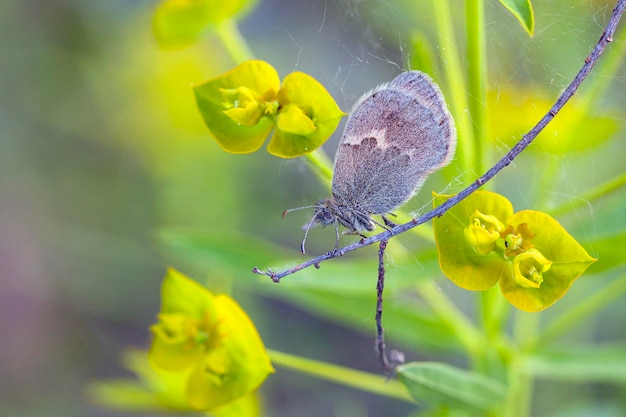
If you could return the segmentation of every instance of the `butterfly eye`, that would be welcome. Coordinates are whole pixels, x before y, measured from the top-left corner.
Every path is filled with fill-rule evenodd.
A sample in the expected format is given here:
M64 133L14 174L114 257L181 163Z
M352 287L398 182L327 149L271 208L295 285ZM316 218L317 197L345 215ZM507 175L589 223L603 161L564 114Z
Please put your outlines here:
M327 226L334 223L335 219L334 215L333 215L329 209L325 207L321 207L316 210L315 215L315 221L316 221L324 226Z

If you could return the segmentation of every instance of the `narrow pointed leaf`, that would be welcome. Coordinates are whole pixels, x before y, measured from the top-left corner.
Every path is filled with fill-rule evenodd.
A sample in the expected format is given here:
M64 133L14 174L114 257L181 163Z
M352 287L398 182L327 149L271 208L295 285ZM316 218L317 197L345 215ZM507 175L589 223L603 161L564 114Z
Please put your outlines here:
M534 32L534 14L531 2L530 0L499 0L502 5L517 19L525 30L532 36Z
M457 368L443 363L431 362L416 362L402 365L397 369L399 379L408 389L411 395L415 400L433 405L444 405L453 407L486 410L491 410L503 402L506 396L506 387L501 383L484 375Z

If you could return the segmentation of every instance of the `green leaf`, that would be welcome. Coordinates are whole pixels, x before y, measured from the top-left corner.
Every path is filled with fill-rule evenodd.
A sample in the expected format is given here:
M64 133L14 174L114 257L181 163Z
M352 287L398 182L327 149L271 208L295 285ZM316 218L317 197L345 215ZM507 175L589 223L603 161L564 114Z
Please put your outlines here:
M594 263L589 269L589 273L598 273L624 265L625 259L624 255L625 251L624 242L626 242L626 230L619 230L613 234L601 236L593 239L593 244L594 252L598 254L598 262Z
M532 36L534 32L534 14L531 2L530 0L499 0L502 5L517 19L525 30Z
M453 407L468 408L483 410L491 410L503 402L507 394L506 387L501 383L484 375L457 368L443 363L431 362L417 362L401 365L396 369L400 380L408 389L412 397L418 401L436 405L444 405Z
M215 0L164 0L157 7L153 19L153 29L155 37L160 46L164 48L183 48L195 42L205 30L214 27L228 19L234 18L242 15L248 11L256 4L256 0L231 0L227 1Z
M602 382L626 384L626 345L620 344L566 348L544 352L539 352L528 359L525 364L528 372L540 378L546 379L585 382Z
M130 411L139 411L148 412L180 410L185 411L191 411L184 394L186 379L184 373L174 373L160 370L150 365L146 352L134 349L128 349L124 354L122 360L124 367L133 373L137 379L128 378L94 382L88 385L88 394L96 403L115 409Z
M376 265L374 247L364 251L372 250L372 256L367 259L337 259L322 264L320 269L308 268L286 277L277 285L265 276L253 276L251 270L254 265L265 269L271 259L272 270L281 270L302 261L301 257L288 260L294 252L294 248L285 248L251 235L236 234L231 231L217 231L211 235L170 231L161 231L158 236L161 248L166 251L169 258L174 257L177 263L190 263L203 271L210 267L226 275L236 277L234 281L238 288L283 300L316 316L351 326L355 326L370 334L374 328L374 319L376 300ZM430 351L458 350L458 343L447 325L427 308L420 305L420 300L409 295L420 281L439 274L435 250L419 251L418 259L414 253L405 258L395 257L393 261L394 267L389 271L385 291L385 324L394 340L411 345L417 344ZM393 329L415 329L415 331L394 332Z
M392 345L418 346L421 350L440 354L444 350L448 352L458 352L460 348L458 340L444 321L421 303L418 299L409 297L409 290L399 291L389 285L394 281L389 281L385 288L383 322L388 343ZM371 272L368 276L362 276L361 280L368 284L368 293L355 295L319 289L302 291L299 286L294 285L295 289L282 284L276 289L267 285L260 291L269 296L287 301L295 307L308 312L313 316L339 323L351 328L358 329L366 335L373 336L376 328L374 319L376 308L376 277ZM332 280L333 276L325 276L318 278L322 281ZM370 272L374 271L370 266Z
M284 269L306 260L293 248L286 248L252 235L239 234L229 230L218 230L209 235L203 234L162 230L157 236L159 243L164 250L182 261L190 262L205 270L209 267L237 277L237 281L240 286L247 286L261 283L261 287L265 287L265 283L279 291L286 286L295 286L298 291L319 290L325 289L346 295L363 294L370 294L375 287L375 283L369 282L363 277L370 276L376 269L376 263L370 260L357 260L343 261L339 259L322 264L320 270L309 268L299 271L296 275L285 277L279 288L267 277L252 275L251 269L255 266L264 269L268 267L276 271ZM432 263L435 255L431 253L427 258L421 258L420 262L429 262L420 269L421 273L412 272L411 278L404 281L406 285L414 285L419 278L433 272ZM259 288L258 284L253 289ZM373 254L375 249L371 248Z
M510 202L504 197L495 193L483 191L476 191L447 212L442 217L433 219L433 223L441 271L453 282L460 287L471 290L485 290L495 285L506 271L502 255L493 251L489 252L482 246L478 252L469 239L468 233L476 216L477 211L485 216L491 216L503 223L513 214L513 208ZM452 196L435 194L433 205L437 206L448 200Z
M277 122L277 128L268 146L268 152L278 157L287 158L297 157L312 152L324 143L336 129L341 119L345 114L338 106L330 94L319 82L309 75L299 72L293 72L284 79L279 94L280 107Z
M614 136L620 128L620 123L614 112L604 110L603 114L591 113L584 101L574 98L570 106L551 122L537 138L529 149L533 152L547 152L558 155L573 151L578 152L598 146ZM489 124L495 141L513 146L519 137L528 130L528 126L532 125L543 116L545 110L551 107L553 100L547 92L538 90L529 86L509 86L491 92L488 96L490 112Z
M138 381L129 378L127 379L120 379L98 382L94 382L88 385L87 392L91 400L99 404L110 408L128 411L153 411L165 409L156 395Z
M436 69L437 56L430 40L423 32L415 32L411 37L411 41L410 45L411 49L409 62L411 69L419 70L428 74L432 74L436 82L440 81L435 78L438 73Z
M248 153L253 152L260 148L274 126L276 109L278 108L277 95L280 88L280 80L276 71L271 65L264 61L254 60L247 61L224 74L193 87L198 107L203 120L217 142L226 152L235 153ZM233 114L233 110L243 109L242 112Z
M269 260L282 259L283 261L277 264L295 263L295 260L287 260L289 255L297 256L296 250L283 247L255 236L237 233L232 230L218 230L211 234L207 234L177 230L161 230L155 236L161 249L167 253L168 257L173 258L180 262L184 262L202 271L209 269L221 271L225 275L241 277L253 277L251 269L255 266L266 268ZM254 279L241 279L241 285L254 284Z
M150 366L145 352L130 350L125 352L123 360L125 367L135 374L137 379L128 378L93 382L88 385L87 393L92 400L101 405L118 410L124 411L162 413L175 411L188 412L193 411L185 398L186 374L163 371ZM257 392L253 392L224 406L212 410L211 415L218 417L258 417L260 413L260 406Z
M536 288L530 288L522 286L512 278L512 274L506 274L500 281L500 287L503 294L508 301L519 309L530 312L542 310L552 305L565 294L575 280L595 261L575 239L554 219L545 213L531 210L525 210L515 214L507 223L517 229L521 224L526 224L529 231L534 235L530 240L536 250L551 263L548 269L542 273L543 279L540 285ZM521 253L518 257L525 255Z

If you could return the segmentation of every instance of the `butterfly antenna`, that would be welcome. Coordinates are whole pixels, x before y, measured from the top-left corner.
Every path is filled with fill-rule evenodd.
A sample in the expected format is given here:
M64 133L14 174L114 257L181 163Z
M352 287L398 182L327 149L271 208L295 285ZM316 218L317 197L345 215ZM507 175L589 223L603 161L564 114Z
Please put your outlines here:
M283 218L289 213L293 211L301 210L302 209L313 208L316 206L314 205L307 205L309 206L305 206L294 208L288 209L283 212L282 215Z
M308 234L308 233L314 222L316 218L316 216L313 216L311 220L309 222L306 227L305 232L303 239L301 243L301 253L304 254L305 254L305 244Z

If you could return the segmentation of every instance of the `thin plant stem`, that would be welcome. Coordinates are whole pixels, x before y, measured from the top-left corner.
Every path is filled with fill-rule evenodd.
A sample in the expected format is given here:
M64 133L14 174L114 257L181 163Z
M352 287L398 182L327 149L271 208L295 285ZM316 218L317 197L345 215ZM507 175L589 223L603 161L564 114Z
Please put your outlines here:
M473 165L477 172L483 172L485 140L488 136L486 109L486 92L487 66L485 33L484 0L467 0L465 3L468 65L467 69L468 75L468 92L469 110L473 131L473 140L475 152Z
M475 369L490 375L498 377L502 375L502 362L501 358L509 353L509 349L505 335L502 329L509 311L510 311L510 306L502 296L497 285L485 291L482 291L479 300L479 316L481 320L483 328L485 341L484 348L479 351L479 356L475 361L481 366Z
M466 94L465 82L462 71L462 65L455 37L450 9L449 0L434 0L433 4L436 23L438 29L441 58L444 63L443 67L444 77L447 81L450 93L450 107L457 125L458 139L458 153L463 173L469 173L474 166L475 157L473 131L471 125L470 115L467 111L468 105Z
M517 353L509 367L509 393L506 401L503 407L503 411L501 415L509 417L528 417L529 411L533 389L533 381L531 376L527 373L523 371L524 365L524 357Z
M535 209L542 211L546 210L553 204L552 200L557 193L552 192L559 182L554 179L559 177L559 171L562 165L562 160L553 155L547 157L546 165L542 165L541 172L542 174L538 177L536 188L542 192L534 194L538 197L534 202Z
M612 302L626 294L626 274L601 287L599 291L591 295L571 308L559 317L546 326L544 330L537 336L537 344L545 344L550 343L569 330L578 325L587 318L592 316L593 313L607 306Z
M510 375L510 381L515 383L507 401L509 410L515 410L513 415L517 417L527 417L529 414L534 384L532 376L523 371L525 357L528 353L535 346L541 315L537 313L529 313L518 311L515 318L513 331L514 338L520 348L514 358L509 375Z
M329 186L330 182L333 173L332 168L332 164L331 160L325 152L320 148L306 155L307 159L312 167L315 174L323 185Z
M581 206L585 205L620 189L626 185L626 172L609 180L602 184L598 185L581 196L562 204L549 212L554 216L558 216L574 210Z
M238 29L236 21L232 19L228 19L216 27L216 33L220 40L231 57L237 64L254 58L254 55L247 42Z
M471 322L439 288L433 278L425 280L415 287L416 291L435 314L444 322L459 341L468 351L478 354L481 349L481 335ZM384 252L389 253L395 257L394 252L402 251L405 254L408 250L402 244L396 241L394 245L384 248ZM377 284L377 290L380 290L380 298L381 316L382 314L382 291L384 287L384 268L383 270L382 283ZM380 282L381 276L381 271L380 271L382 259L379 250L379 273L378 277Z
M384 283L385 277L384 256L388 240L382 240L379 245L379 250L378 255L379 259L377 288L377 295L376 314L375 318L377 331L376 343L379 360L385 373L390 373L392 370L388 357L384 337L384 329L382 324L383 302Z
M436 217L440 217L448 210L457 204L494 177L498 173L507 166L528 147L537 136L554 118L574 94L588 75L608 45L613 40L612 36L626 7L626 0L619 0L606 27L599 40L589 55L585 60L583 66L566 89L562 93L555 103L531 130L521 138L522 139L490 169L467 187L441 205L416 219L360 241L309 260L280 272L269 271L263 271L256 267L252 271L257 274L266 275L278 283L282 278L314 265L319 266L322 262L348 253L403 233Z
M298 372L339 384L379 395L404 401L414 403L404 386L399 382L395 380L389 380L387 377L330 364L326 362L317 361L303 358L274 350L268 349L268 354L273 363L277 365L286 367Z
M427 280L416 287L418 292L430 307L449 327L463 346L468 350L470 356L476 357L482 346L482 337L476 328L464 314L444 294L433 280Z

